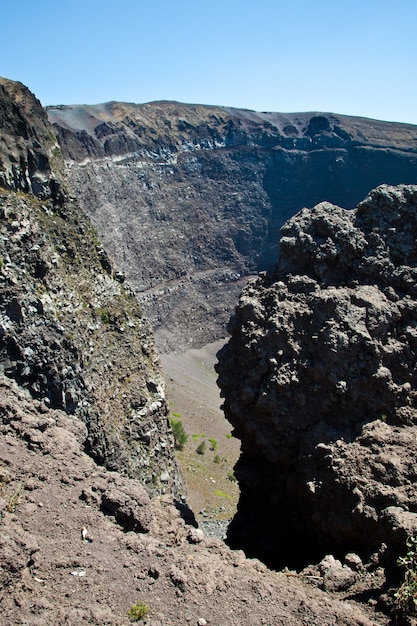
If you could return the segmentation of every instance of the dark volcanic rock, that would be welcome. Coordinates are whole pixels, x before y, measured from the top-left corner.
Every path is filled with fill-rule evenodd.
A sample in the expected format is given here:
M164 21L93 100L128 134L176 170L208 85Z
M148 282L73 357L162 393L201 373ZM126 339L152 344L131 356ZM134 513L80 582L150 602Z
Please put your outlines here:
M82 419L88 428L84 436L85 446L94 458L109 468L140 479L152 492L182 494L184 486L174 457L174 445L164 393L164 382L154 344L153 332L134 295L120 273L115 271L90 222L74 199L46 193L15 193L19 191L36 192L30 171L16 184L7 184L0 196L0 373L5 374L49 408L61 409ZM3 175L9 172L5 156L10 155L9 163L20 154L44 155L42 174L46 185L60 177L58 154L50 159L48 155L55 140L54 133L39 103L29 91L20 84L1 80L0 88L0 186L5 184ZM58 182L50 188L59 189Z
M247 276L274 267L278 252L278 231L284 221L304 206L310 207L324 200L352 208L374 187L381 184L417 183L417 130L415 126L328 114L307 113L297 114L260 113L236 109L162 102L139 105L112 102L95 106L50 107L47 114L55 126L68 167L71 186L80 198L84 209L93 220L105 245L134 288L157 334L158 345L164 350L200 345L226 335L225 326Z
M242 454L235 471L241 490L238 512L228 531L229 543L274 564L302 565L331 553L341 557L352 551L366 558L386 543L385 559L390 564L404 548L407 534L417 530L417 498L415 488L417 477L417 186L381 187L374 189L356 209L348 211L326 203L303 210L285 224L281 232L281 256L275 272L261 276L245 288L230 324L231 339L219 354L218 370L226 415L242 443Z

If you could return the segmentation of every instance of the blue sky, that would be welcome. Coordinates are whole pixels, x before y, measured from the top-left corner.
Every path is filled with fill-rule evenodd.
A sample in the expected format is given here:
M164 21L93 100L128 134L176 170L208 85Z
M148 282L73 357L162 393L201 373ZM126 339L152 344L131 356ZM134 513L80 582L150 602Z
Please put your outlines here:
M0 41L0 75L23 82L34 92L44 105L57 104L96 103L115 100L139 103L162 99L281 112L318 111L341 113L417 124L417 0L252 0L170 0L60 0L20 0L3 8Z

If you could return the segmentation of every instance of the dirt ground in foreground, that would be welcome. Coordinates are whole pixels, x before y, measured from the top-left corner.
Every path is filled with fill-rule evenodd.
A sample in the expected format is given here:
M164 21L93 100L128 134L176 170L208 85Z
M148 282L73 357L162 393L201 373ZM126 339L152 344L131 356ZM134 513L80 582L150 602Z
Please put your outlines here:
M391 621L375 608L383 579L381 568L357 572L348 589L334 593L326 590L326 577L317 572L274 572L255 559L247 559L241 551L232 551L223 543L186 524L169 496L150 498L139 483L98 466L82 450L86 427L77 420L32 400L12 382L0 376L0 625L42 626L94 624L98 626L129 626L129 611L141 601L150 611L141 623L148 626L352 626L387 626Z

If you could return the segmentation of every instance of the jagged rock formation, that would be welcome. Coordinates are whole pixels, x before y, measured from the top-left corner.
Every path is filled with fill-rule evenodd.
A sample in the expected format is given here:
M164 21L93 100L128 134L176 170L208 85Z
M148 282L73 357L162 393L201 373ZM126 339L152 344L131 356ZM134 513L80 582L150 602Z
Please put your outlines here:
M95 106L64 106L47 108L49 119L53 122L67 163L70 184L97 228L106 247L126 274L157 334L158 346L165 351L203 344L225 335L225 325L247 276L272 267L277 259L278 231L283 222L301 208L325 200L351 208L374 187L380 184L417 183L417 129L413 126L321 113L287 114L267 113L165 102L137 105L112 102Z
M372 191L355 209L349 211L327 203L299 212L281 229L281 255L275 272L264 274L245 288L230 324L231 339L219 354L218 370L225 411L243 448L236 468L241 494L238 513L229 529L229 543L274 564L302 565L319 559L327 553L342 555L354 551L365 557L383 548L388 565L405 549L406 534L417 531L417 500L415 488L417 477L417 186L382 186Z
M164 395L164 383L154 345L153 333L124 277L114 269L89 220L81 211L76 201L64 196L65 181L61 177L59 167L62 163L52 129L36 98L20 84L2 80L0 87L1 134L3 141L0 147L0 180L6 189L0 193L0 372L14 379L33 396L52 408L58 408L82 418L88 429L86 444L92 456L108 467L139 478L151 491L185 493L173 452L173 439L167 415L168 410ZM56 151L49 159L51 147Z
M34 193L38 197L53 199L55 203L62 204L63 197L58 180L52 175L51 162L55 160L55 169L62 170L62 158L54 131L48 123L46 113L40 103L24 85L0 77L0 184L2 188Z

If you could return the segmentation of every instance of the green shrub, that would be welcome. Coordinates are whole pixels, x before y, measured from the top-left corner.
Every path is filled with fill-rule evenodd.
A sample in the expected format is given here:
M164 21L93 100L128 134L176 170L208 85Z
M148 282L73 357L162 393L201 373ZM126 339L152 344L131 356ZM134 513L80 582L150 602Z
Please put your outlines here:
M215 451L216 450L217 450L218 445L217 440L213 438L209 438L209 442L211 445L211 450Z
M204 439L198 446L196 449L196 452L201 455L204 455L206 450L206 442Z
M417 537L409 537L406 544L408 549L407 555L398 559L398 565L405 568L404 581L395 594L395 600L397 611L402 614L407 613L415 614L417 611Z
M103 308L97 308L96 310L95 308L95 312L98 317L100 317L101 321L106 324L110 324L111 319L110 318L110 314L108 310Z
M127 614L131 622L135 622L139 621L145 617L149 612L149 607L145 604L140 601L135 605L134 605L128 610Z
M188 436L185 431L182 422L178 420L171 419L170 421L174 437L174 444L176 449L182 450L184 446L188 439Z
M232 482L236 482L236 478L234 472L234 470L230 470L227 476L227 478Z
M220 464L222 460L220 456L220 455L217 454L214 458L214 463L219 464Z

